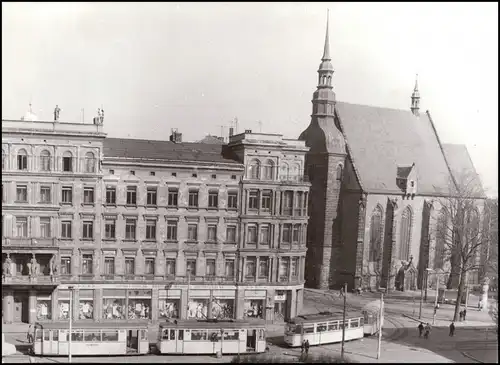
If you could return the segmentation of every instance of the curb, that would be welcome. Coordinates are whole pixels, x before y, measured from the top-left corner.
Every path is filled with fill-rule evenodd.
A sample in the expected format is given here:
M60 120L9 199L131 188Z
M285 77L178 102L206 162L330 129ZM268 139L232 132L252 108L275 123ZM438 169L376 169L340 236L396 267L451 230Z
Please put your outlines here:
M462 355L479 363L483 363L483 361L481 361L471 355L466 352L461 352Z

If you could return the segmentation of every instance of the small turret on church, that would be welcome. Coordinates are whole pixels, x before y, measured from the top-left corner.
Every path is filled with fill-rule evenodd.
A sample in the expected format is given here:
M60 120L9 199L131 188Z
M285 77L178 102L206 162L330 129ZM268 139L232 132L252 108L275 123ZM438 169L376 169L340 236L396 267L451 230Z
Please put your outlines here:
M417 73L414 90L411 97L411 109L412 113L416 116L419 116L420 94L419 96L418 85L418 75Z

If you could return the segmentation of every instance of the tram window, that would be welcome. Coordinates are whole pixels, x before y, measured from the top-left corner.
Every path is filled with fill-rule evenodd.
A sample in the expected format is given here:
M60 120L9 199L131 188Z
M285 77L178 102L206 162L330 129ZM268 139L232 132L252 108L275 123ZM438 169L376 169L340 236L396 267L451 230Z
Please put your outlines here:
M342 331L343 327L344 322L340 321L339 324L339 329L341 329ZM346 330L348 327L349 326L346 326Z
M41 341L43 336L43 330L41 329L37 329L35 332L35 340L37 340Z
M44 330L44 341L49 341L50 339L50 330Z
M297 325L295 328L295 333L298 334L302 334L302 327L301 325Z
M237 330L233 330L235 331L228 331L224 333L224 340L239 340L239 331Z
M351 319L350 322L350 328L358 328L359 326L359 319Z
M93 332L89 331L85 331L84 336L84 341L87 342L96 342L96 341L100 342L101 340L101 335L100 331Z
M314 333L314 326L304 326L304 333Z
M361 318L359 319L360 323L361 328L364 324L364 318Z
M68 337L68 331L64 330L61 330L60 333L60 341L66 342L67 341L68 341L67 335Z
M170 340L175 340L176 338L175 334L175 330L173 329L171 329L170 332Z
M167 340L169 339L168 332L170 330L166 329L163 329L162 332L162 338L163 340Z
M208 339L214 342L220 341L221 335L220 330L209 330L208 337Z
M59 330L53 330L52 333L52 341L58 341L59 339Z
M72 341L76 341L75 342L79 341L83 341L83 332L81 331L73 331L71 335Z
M328 331L335 331L339 329L339 326L337 320L336 322L332 322L328 323Z
M184 334L184 330L179 330L178 336L178 340L183 340Z
M322 332L327 331L327 324L325 323L320 323L318 324L317 325L317 332Z
M148 340L148 338L147 331L145 330L140 330L141 338L141 340Z
M265 340L265 331L264 329L260 329L259 334L259 340Z
M207 331L205 330L192 330L191 333L191 340L207 341Z
M102 334L102 341L105 342L111 342L118 341L118 331L103 331Z

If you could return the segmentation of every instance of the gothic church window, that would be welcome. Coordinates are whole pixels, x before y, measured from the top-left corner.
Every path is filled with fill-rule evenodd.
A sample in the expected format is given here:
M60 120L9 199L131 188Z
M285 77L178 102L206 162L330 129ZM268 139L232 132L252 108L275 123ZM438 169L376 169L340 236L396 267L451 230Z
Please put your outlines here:
M343 176L343 170L342 165L338 165L336 173L336 179L339 181L341 181Z
M399 253L399 259L407 261L409 260L410 252L411 227L412 219L412 212L408 206L404 211L402 215L401 224L400 240Z
M373 212L371 217L370 230L370 236L369 257L369 261L376 261L380 258L380 254L382 238L382 219L383 215L382 211L380 207L376 207Z

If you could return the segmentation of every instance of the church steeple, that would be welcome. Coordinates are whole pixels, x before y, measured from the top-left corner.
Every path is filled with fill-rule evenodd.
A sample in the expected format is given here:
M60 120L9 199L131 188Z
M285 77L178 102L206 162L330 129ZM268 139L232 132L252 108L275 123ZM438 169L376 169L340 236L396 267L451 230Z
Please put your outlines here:
M418 75L417 73L416 77L414 90L411 97L411 109L412 113L416 116L419 116L419 111L420 97L418 89Z
M329 43L329 8L327 11L327 18L326 33L325 40L324 51L322 59L322 61L331 61Z
M332 78L334 71L331 61L329 42L329 12L328 10L327 17L326 33L325 37L324 52L322 57L322 61L319 67L318 71L319 77L318 84L318 88L332 88Z

